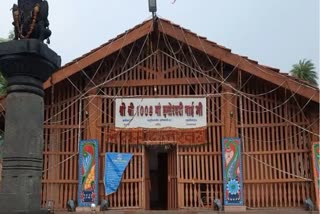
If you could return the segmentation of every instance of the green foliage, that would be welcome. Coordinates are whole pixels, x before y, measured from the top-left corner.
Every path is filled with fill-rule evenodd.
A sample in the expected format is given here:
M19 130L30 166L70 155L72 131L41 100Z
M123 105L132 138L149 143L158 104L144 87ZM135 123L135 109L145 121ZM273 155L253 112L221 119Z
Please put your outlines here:
M0 97L5 95L6 94L7 82L3 76L1 70L0 73ZM0 38L0 43L3 42L9 41L6 39Z
M0 73L0 97L6 95L7 87L7 82L5 78L3 76L1 72Z
M291 75L298 78L306 81L312 85L317 86L318 84L317 82L318 78L316 70L315 72L315 67L313 63L309 60L303 59L304 60L299 60L299 62L298 64L294 64L292 70L290 71Z

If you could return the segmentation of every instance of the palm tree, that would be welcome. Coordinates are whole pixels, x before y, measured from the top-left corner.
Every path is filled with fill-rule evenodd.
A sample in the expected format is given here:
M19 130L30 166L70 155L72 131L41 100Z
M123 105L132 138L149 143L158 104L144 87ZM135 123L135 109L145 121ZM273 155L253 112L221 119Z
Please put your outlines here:
M294 64L292 70L290 71L291 75L298 78L306 81L312 85L317 86L318 84L317 82L318 78L316 70L315 72L315 67L313 63L309 60L303 59L304 60L299 60L299 62L298 64Z

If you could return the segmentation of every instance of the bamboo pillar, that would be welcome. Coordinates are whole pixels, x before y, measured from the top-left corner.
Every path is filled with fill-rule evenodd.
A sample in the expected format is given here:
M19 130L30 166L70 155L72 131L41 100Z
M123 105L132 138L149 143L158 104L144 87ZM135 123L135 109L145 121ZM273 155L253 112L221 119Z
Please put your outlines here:
M87 97L84 103L84 113L83 120L87 122L83 123L85 124L85 134L86 140L97 140L98 142L98 164L99 168L98 179L98 201L100 201L104 196L105 195L103 183L99 181L103 180L104 174L104 156L101 155L102 151L103 153L103 148L101 136L101 128L102 106L102 98L99 96L97 96L97 90L91 90L88 94L88 99Z
M311 126L311 131L316 134L311 134L311 141L314 142L319 142L320 138L319 137L320 130L319 132L319 116L318 109L315 110L316 113L311 114L310 117L311 121L309 122L314 125Z
M236 124L237 112L236 108L237 102L237 97L234 93L233 88L232 90L231 85L223 85L222 88L222 106L221 110L222 116L222 121L224 125L223 132L223 137L237 137L237 131Z
M319 143L320 145L319 136L319 122L317 122L319 115L318 113L312 113L310 119L311 119L310 123L314 125L311 126L311 131L315 134L311 134L311 141L312 143L311 150L312 159L311 157L312 163L312 167L313 175L314 181L313 179L314 184L315 200L316 210L320 210L320 178L319 171L320 165L319 161L320 161L318 156L320 155L320 148Z
M234 93L234 91L231 87L235 85L223 85L222 88L223 95L222 96L222 107L221 105L223 127L222 154L222 158L224 174L223 178L224 186L224 194L227 194L226 191L231 182L238 182L239 188L239 192L240 201L234 202L230 202L230 199L227 199L226 195L224 195L224 210L227 212L245 212L247 207L243 205L243 184L241 160L242 155L241 150L241 142L240 138L238 141L237 124L237 97ZM233 176L231 180L225 175L229 173L227 165L230 166L231 163L226 161L229 157L231 153L229 148L224 147L228 144L225 138L229 138L231 141L233 137L234 142L239 142L238 149L235 149L232 158L235 158L237 154L235 153L238 151L239 158L234 160L239 161L240 165L239 170L240 168L240 174L234 178Z
M86 127L86 135L85 135L87 139L97 139L100 144L100 140L101 142L100 135L99 124L101 119L102 109L102 104L101 97L97 96L96 95L96 90L91 90L87 99L87 107L85 113L85 119L87 120Z
M316 210L320 211L320 179L319 172L320 172L319 168L320 168L319 164L320 158L319 159L320 153L320 147L319 142L314 142L312 146L312 162L314 179L315 197Z

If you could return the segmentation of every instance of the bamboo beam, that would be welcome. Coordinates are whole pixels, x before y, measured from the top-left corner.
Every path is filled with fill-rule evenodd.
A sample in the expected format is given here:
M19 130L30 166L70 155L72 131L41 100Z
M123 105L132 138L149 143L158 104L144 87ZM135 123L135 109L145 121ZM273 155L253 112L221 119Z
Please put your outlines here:
M247 128L256 128L273 127L284 127L288 126L288 122L282 122L280 123L253 123L240 125L240 124L235 126L238 128L242 128L240 127ZM301 122L294 122L294 124L301 126L305 126L309 125L309 122L303 121ZM290 124L289 125L290 127Z
M71 65L67 65L57 72L52 75L44 84L44 89L45 89L59 82L83 69L109 55L130 44L148 34L153 30L152 28L153 20L149 20L140 26L135 28L131 31L119 38L94 51L91 52L86 56L74 61Z
M143 86L164 86L175 85L204 84L216 83L217 82L213 80L209 80L205 78L200 77L198 78L182 78L177 81L177 79L151 79L147 81L145 80L136 80L112 81L105 84L101 87L122 87L124 84L129 86L130 84L130 87Z

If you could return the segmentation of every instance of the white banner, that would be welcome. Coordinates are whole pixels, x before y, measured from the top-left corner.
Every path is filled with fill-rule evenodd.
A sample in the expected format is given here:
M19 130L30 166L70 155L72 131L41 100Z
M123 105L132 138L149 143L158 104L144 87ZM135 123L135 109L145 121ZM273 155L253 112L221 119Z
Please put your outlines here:
M198 128L207 126L206 111L206 98L118 98L116 101L116 111L115 115L116 119L115 124L116 128L180 128Z

